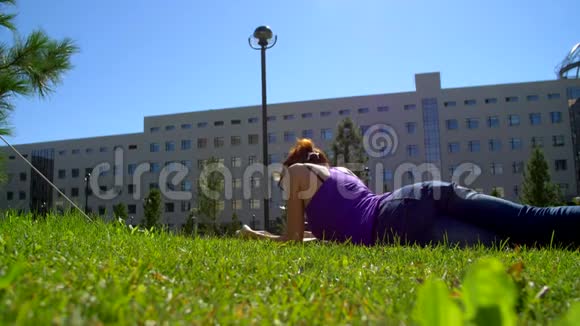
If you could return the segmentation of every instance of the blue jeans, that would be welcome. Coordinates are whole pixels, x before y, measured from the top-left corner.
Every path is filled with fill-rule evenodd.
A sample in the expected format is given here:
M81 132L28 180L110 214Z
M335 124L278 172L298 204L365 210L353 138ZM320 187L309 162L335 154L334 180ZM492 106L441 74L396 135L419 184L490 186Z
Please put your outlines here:
M515 243L533 245L547 245L551 243L558 244L576 246L580 245L580 206L538 207L523 205L477 192L453 183L438 181L429 181L406 186L396 190L381 201L375 228L377 239L381 242L392 242L397 236L402 243L412 243L425 244L445 241L470 245L479 243L488 244L507 239Z

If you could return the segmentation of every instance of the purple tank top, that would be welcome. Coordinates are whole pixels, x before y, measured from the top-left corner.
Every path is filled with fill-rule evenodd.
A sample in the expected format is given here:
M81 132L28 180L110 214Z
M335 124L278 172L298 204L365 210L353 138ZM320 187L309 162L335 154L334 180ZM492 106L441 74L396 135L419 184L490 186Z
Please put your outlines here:
M387 196L391 193L377 195L371 192L360 179L356 177L331 167L329 176L314 195L306 208L307 219L312 233L320 239L344 242L349 240L353 243L358 244L370 245L374 244L374 227L378 212L379 203L382 198Z

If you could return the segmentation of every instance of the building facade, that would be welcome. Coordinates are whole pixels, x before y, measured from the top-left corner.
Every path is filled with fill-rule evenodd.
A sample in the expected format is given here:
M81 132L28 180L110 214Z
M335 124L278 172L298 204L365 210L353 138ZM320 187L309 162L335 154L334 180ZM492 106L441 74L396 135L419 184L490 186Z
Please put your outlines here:
M457 88L441 88L439 72L415 75L416 91L268 105L268 132L270 163L276 165L283 161L290 147L298 137L310 138L331 156L330 149L337 125L344 118L351 118L363 131L368 156L369 187L376 192L388 191L405 184L433 179L457 182L488 194L495 188L507 199L517 201L520 193L524 166L534 145L542 148L549 163L552 181L557 184L568 199L578 194L580 117L580 80L575 79ZM214 157L225 165L226 191L221 196L219 221L228 222L235 211L242 222L261 227L263 188L267 183L255 167L261 162L261 107L251 107L202 111L145 117L143 133L37 143L14 146L67 196L84 208L86 199L90 212L111 216L113 204L124 203L137 224L143 216L143 199L151 188L160 188L164 194L163 223L175 228L185 223L189 210L196 205L197 185L207 159ZM6 146L0 150L5 153L8 181L0 189L0 208L23 209L65 209L68 205L65 199ZM273 184L270 217L281 216L282 194Z

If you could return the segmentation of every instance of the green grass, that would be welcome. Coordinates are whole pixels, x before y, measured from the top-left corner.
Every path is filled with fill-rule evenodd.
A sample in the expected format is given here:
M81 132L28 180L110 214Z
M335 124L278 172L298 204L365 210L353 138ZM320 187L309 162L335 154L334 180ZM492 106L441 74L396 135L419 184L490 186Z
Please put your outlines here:
M189 324L261 324L265 323L302 324L385 324L413 323L413 309L421 284L428 279L442 279L455 298L462 295L463 276L470 266L483 257L495 257L507 267L523 261L522 274L514 273L519 295L517 307L519 324L546 324L563 316L572 303L580 300L580 256L578 251L547 249L492 249L480 248L464 249L441 246L430 248L390 246L368 248L346 245L311 243L303 245L291 245L268 242L231 239L194 239L170 234L133 231L111 223L88 223L78 216L52 216L36 223L29 217L7 213L0 221L0 324L98 324L102 323L143 324L149 321ZM550 290L541 298L535 298L544 285Z

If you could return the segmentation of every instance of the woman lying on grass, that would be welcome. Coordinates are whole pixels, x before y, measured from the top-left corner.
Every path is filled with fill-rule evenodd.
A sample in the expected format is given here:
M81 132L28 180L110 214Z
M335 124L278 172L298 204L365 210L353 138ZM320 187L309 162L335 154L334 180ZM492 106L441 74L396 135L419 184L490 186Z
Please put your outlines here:
M285 193L287 199L287 229L285 235L277 236L264 231L255 231L245 225L240 231L243 236L284 241L305 241L319 239L367 245L397 241L422 244L442 242L466 244L488 244L507 239L515 243L533 245L547 245L551 243L576 246L580 243L580 206L542 207L533 207L482 194L454 183L435 181L421 182L379 195L373 193L348 168L330 167L327 157L310 139L299 139L286 160L279 184ZM312 232L305 231L305 218Z

